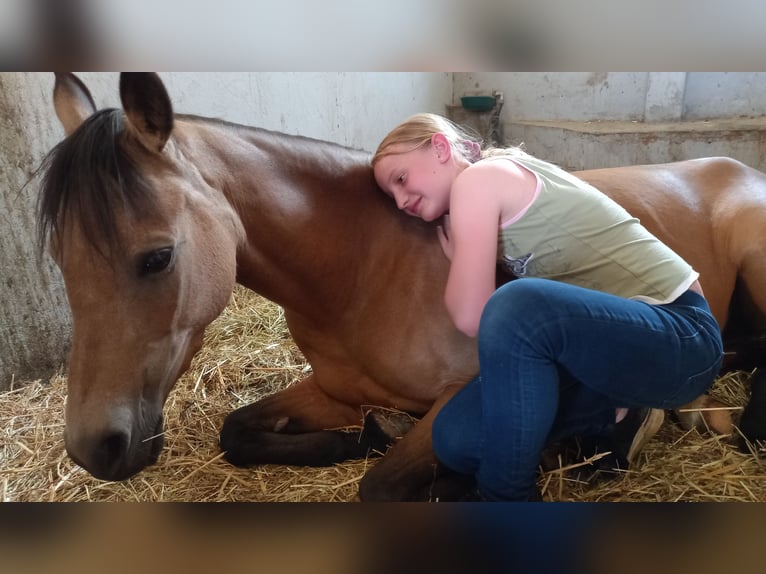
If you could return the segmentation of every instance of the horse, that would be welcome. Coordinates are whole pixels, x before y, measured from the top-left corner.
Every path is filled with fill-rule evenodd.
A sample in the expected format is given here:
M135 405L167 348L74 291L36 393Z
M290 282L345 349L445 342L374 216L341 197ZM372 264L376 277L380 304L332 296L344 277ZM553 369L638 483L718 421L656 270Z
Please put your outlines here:
M359 481L360 500L423 500L457 495L462 484L440 468L431 448L431 424L440 407L478 372L477 345L454 327L441 300L449 263L443 255L433 224L403 215L375 184L369 153L333 143L174 112L169 94L157 73L122 73L119 82L121 108L98 109L87 87L72 73L56 73L53 106L66 134L45 159L38 206L39 239L61 271L72 315L72 344L69 356L64 441L70 458L97 478L122 481L155 462L162 447L162 408L172 388L202 344L205 328L226 306L236 282L281 305L291 336L312 368L308 377L225 416L219 439L226 460L239 467L260 464L325 465L378 452L386 454ZM766 176L731 159L712 158L667 164L583 171L576 174L617 200L696 268L716 319L724 328L729 317L743 319L729 307L746 299L762 321L766 307ZM417 421L397 440L364 411L368 405L410 413ZM766 437L760 410L753 413L753 437ZM741 335L754 325L739 325Z

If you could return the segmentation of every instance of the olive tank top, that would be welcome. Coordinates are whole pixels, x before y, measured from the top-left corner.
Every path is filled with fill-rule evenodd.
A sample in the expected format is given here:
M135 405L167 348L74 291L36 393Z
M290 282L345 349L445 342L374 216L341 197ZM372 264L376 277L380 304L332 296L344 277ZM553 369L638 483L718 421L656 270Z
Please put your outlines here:
M537 187L533 201L510 221L501 222L498 241L498 263L516 277L536 277L552 279L654 304L669 303L685 292L699 276L687 262L653 235L622 207L592 186L554 165L531 156L514 154L486 158L481 161L512 161L534 174L537 180Z

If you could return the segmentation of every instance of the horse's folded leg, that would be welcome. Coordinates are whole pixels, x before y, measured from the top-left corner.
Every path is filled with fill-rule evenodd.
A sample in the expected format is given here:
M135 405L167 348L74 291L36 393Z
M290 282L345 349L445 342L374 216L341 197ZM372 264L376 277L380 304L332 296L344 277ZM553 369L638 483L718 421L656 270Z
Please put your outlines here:
M435 402L431 409L397 442L389 450L386 456L366 473L360 482L359 495L361 500L377 502L390 501L407 501L466 500L474 490L473 478L450 472L438 462L433 451L431 437L432 426L434 418L443 405L462 387L462 383L448 386Z
M750 399L741 416L738 426L740 433L739 446L740 450L747 453L751 452L762 454L766 443L766 370L758 369L751 377L751 394Z
M361 480L359 494L361 500L365 502L399 502L403 501L422 502L472 501L476 494L474 477L456 473L441 465L433 456L432 452L425 452L417 456L402 443L394 446L385 457L367 472ZM403 445L406 450L400 450Z
M276 432L255 427L240 417L230 415L225 421L220 436L221 449L225 452L224 458L236 466L250 466L260 464L282 464L302 466L327 466L350 459L357 459L384 454L389 444L389 437L377 427L365 425L362 430L329 430L306 432Z
M377 454L378 450L375 446L366 443L360 432L334 431L319 431L297 434L285 434L260 431L251 431L236 435L221 433L221 449L225 451L224 458L233 465L243 467L261 464L278 464L321 467L351 459L357 459Z
M419 494L414 497L417 500L425 500L435 502L440 502L477 501L481 500L477 494L475 477L471 475L458 474L439 463L437 463L434 469L434 474L433 479L430 484L426 485Z

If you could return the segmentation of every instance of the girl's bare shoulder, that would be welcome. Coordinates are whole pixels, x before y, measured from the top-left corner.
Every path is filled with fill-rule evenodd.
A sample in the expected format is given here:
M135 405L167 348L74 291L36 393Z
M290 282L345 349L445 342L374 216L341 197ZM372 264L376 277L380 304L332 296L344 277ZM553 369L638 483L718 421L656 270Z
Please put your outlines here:
M519 191L528 191L533 194L537 186L537 178L535 174L513 161L503 161L496 159L482 160L468 167L457 176L453 185L453 192L460 194L468 193L473 194L478 193L502 196L511 193L516 196Z
M456 179L456 183L465 184L480 183L484 185L490 184L506 185L516 183L521 183L534 179L534 175L527 169L512 160L504 158L491 158L478 161L462 171Z
M534 199L537 187L537 176L515 162L494 159L479 161L465 169L455 180L452 191L453 195L451 203L454 209L472 203L474 211L480 204L498 213L501 221L512 219L525 209Z

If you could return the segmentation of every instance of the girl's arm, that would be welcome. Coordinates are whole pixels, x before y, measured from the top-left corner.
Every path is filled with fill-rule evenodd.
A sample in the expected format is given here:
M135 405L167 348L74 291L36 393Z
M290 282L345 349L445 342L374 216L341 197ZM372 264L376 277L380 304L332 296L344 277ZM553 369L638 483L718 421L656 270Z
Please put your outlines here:
M483 309L496 287L496 266L499 226L502 220L509 219L526 207L534 195L536 184L535 176L510 162L477 163L463 171L456 179L452 186L450 202L449 226L446 230L448 237L441 237L445 253L451 252L451 264L444 296L446 306L454 323L459 330L474 338L477 334Z

